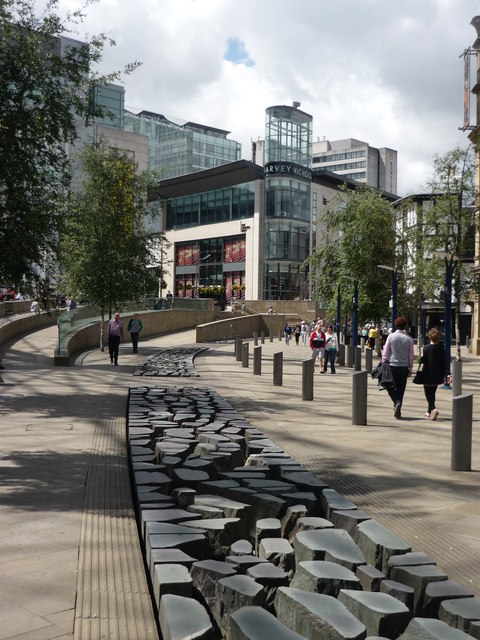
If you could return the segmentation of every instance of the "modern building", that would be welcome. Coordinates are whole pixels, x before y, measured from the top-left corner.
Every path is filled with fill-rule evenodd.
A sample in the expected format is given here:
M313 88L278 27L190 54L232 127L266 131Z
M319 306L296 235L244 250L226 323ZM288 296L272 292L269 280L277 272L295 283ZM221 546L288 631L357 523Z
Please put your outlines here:
M308 299L310 291L304 262L317 245L317 217L345 183L351 188L357 188L358 182L328 171L312 170L312 116L304 112L295 104L291 106L280 105L266 108L265 139L253 143L253 161L241 160L213 168L159 181L150 199L160 201L163 209L163 228L171 245L168 255L164 256L167 287L178 296L215 296L220 304L228 304L234 299L263 300L281 300ZM396 196L386 194L392 201Z
M148 157L149 169L156 169L164 179L171 178L215 167L239 160L241 156L241 144L233 140L229 140L227 136L230 132L217 128L190 122L176 123L162 115L147 111L142 111L136 114L125 111L124 126L125 130L148 137Z
M393 194L397 193L397 152L389 148L374 148L367 143L352 138L332 141L326 140L313 142L313 168L317 170L327 170L358 182L367 184L381 191Z

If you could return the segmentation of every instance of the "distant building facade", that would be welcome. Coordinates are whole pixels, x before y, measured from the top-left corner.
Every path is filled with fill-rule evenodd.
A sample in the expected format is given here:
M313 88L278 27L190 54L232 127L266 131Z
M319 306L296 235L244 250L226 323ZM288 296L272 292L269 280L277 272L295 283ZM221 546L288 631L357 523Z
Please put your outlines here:
M326 140L313 142L313 168L317 170L326 170L356 181L367 184L381 191L393 194L397 193L397 151L386 147L378 149L371 146L367 143L352 138L332 141Z
M239 160L241 156L241 144L226 137L230 132L217 128L190 122L177 124L162 115L147 111L143 111L137 114L126 111L124 117L124 127L126 131L146 136L148 140L148 168L158 170L165 179L171 178L215 167Z

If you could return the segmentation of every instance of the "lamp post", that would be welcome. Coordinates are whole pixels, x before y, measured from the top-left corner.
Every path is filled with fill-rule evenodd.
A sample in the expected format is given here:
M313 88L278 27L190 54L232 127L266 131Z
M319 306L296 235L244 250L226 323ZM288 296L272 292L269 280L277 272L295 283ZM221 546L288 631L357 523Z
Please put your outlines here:
M435 251L434 254L439 257L443 257L445 262L446 270L445 283L445 287L444 291L445 297L444 326L444 346L446 366L448 371L450 370L451 356L451 321L452 299L452 285L453 275L458 257L450 252ZM442 388L447 389L451 389L450 385L445 377Z
M380 264L376 267L392 272L392 309L391 324L393 330L395 319L397 316L397 305L398 283L398 272L396 268L388 265L380 265Z
M357 345L358 321L358 279L343 275L340 277L353 281L354 285L353 307L352 324L352 345L353 353L355 353L355 349ZM338 307L337 312L338 314Z
M336 324L337 344L340 344L340 326L341 318L340 320L341 304L341 289L339 284L337 291L337 303Z

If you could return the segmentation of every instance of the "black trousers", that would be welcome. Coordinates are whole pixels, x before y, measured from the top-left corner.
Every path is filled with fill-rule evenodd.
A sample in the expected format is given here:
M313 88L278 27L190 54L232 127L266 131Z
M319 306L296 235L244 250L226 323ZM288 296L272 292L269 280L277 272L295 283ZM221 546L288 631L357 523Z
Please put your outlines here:
M137 353L138 348L139 332L131 332L131 336L133 351L135 353Z
M395 405L399 402L402 403L406 387L408 375L408 367L398 367L390 365L391 370L392 374L395 384L395 388L387 389L390 397Z
M118 359L120 340L120 336L110 335L108 338L109 353L111 361L114 361L118 365Z
M431 413L436 407L435 403L436 395L437 385L424 385L424 392L428 405L428 413Z
M330 362L331 373L335 373L335 369L336 351L335 349L325 349L324 354L324 364L323 371L325 372L327 371L328 363Z

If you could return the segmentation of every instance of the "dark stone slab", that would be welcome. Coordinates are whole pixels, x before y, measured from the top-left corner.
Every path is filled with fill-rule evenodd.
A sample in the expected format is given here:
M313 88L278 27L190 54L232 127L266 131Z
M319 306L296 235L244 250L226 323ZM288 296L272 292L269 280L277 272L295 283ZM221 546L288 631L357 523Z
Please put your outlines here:
M190 469L185 466L177 467L172 470L172 479L175 487L187 487L197 489L200 484L209 480L210 476L208 472L201 470Z
M151 553L152 549L172 549L176 548L181 550L190 555L200 559L206 558L208 554L208 545L206 536L203 534L182 534L175 533L171 534L151 534L146 536L145 545L147 557Z
M428 584L425 590L423 609L422 616L427 617L438 617L440 604L444 600L450 600L464 598L472 598L475 596L474 592L453 580L444 580L446 581L436 582Z
M278 567L268 562L261 562L248 568L246 573L260 584L266 587L273 588L271 587L288 586L289 578L287 573Z
M231 545L230 550L230 556L240 556L251 555L253 552L253 547L252 543L248 540L244 539L241 539L236 541Z
M394 638L406 628L411 619L411 612L405 605L389 595L383 593L359 591L355 590L342 590L339 594L338 598L358 620L360 620L365 626L369 635L376 635L385 636L389 638Z
M167 594L171 594L191 598L192 596L192 580L189 571L184 565L178 564L158 564L154 567L152 584L154 600L159 608L161 598Z
M216 587L216 598L215 607L213 612L214 618L224 637L229 632L230 624L230 615L242 607L265 606L265 592L262 586L250 577L245 575L236 575L225 578L219 580Z
M320 503L322 511L326 518L330 519L332 512L340 510L350 510L357 509L356 505L342 494L333 489L327 488L321 491Z
M415 616L420 614L423 609L424 595L425 590L428 584L434 582L443 581L448 579L448 575L434 565L423 565L421 566L402 566L392 567L390 573L390 579L397 581L413 588L414 590L414 605L413 612Z
M335 529L322 529L324 530L302 531L297 533L294 544L296 560L296 563L307 560L329 560L340 564L353 571L359 566L365 564L365 559L362 552L346 531Z
M357 530L358 524L372 518L364 511L357 509L350 509L348 510L333 510L329 519L335 527L346 530L351 536L354 541L358 543L358 534Z
M288 541L283 538L276 537L274 538L264 538L260 541L258 549L258 557L266 560L288 573L293 572L295 565L295 557L294 550Z
M411 612L413 612L414 598L414 590L413 588L398 582L390 580L383 580L380 585L380 592L385 593L394 597L408 607Z
M391 571L392 567L407 566L436 565L436 561L429 555L423 552L408 552L408 553L392 556L388 559L387 566L387 572L389 576Z
M356 575L359 579L361 584L364 591L372 591L376 592L380 590L380 586L381 582L385 579L385 575L380 571L374 567L370 565L363 565L358 567L356 571Z
M191 557L180 549L153 549L150 554L146 559L152 581L154 576L153 573L155 566L159 564L180 564L189 568L196 562L198 561L198 558Z
M449 626L444 622L434 619L415 617L409 624L406 629L398 638L398 640L471 640L471 637L465 633Z
M480 621L480 597L456 599L442 601L439 608L439 619L451 626L468 633L469 629L471 623Z
M169 522L175 524L179 524L185 521L192 521L194 517L193 513L180 509L150 509L146 508L141 510L140 514L141 522L141 530L145 538L146 527L145 526L146 522ZM197 521L201 519L198 517Z
M375 520L371 519L358 524L357 529L357 536L358 544L365 556L368 563L387 574L388 568L388 561L390 557L400 554L404 554L411 551L410 545L397 536L391 531Z
M200 592L205 600L210 611L213 611L215 607L216 591L216 584L220 579L236 575L237 571L236 567L229 563L208 559L207 560L196 562L191 566L190 571L194 587Z
M231 563L237 567L239 574L247 573L248 569L261 563L267 563L267 560L260 559L256 556L250 555L234 556L230 555L225 557L225 562Z
M269 640L274 638L276 640L305 640L305 638L287 628L273 615L261 607L252 606L242 608L232 613L230 617L230 628L231 640Z
M161 599L159 613L159 623L162 636L165 640L178 640L190 638L195 638L195 640L213 640L214 636L214 630L207 611L197 600L176 595L166 594Z
M275 599L275 607L278 619L289 628L306 638L328 638L334 640L348 639L353 640L363 640L366 634L364 625L350 613L346 607L337 599L327 595L308 592L293 588L279 587Z
M361 589L360 579L350 570L336 563L325 561L303 561L298 564L290 586L297 589L329 595L336 598L341 589Z

